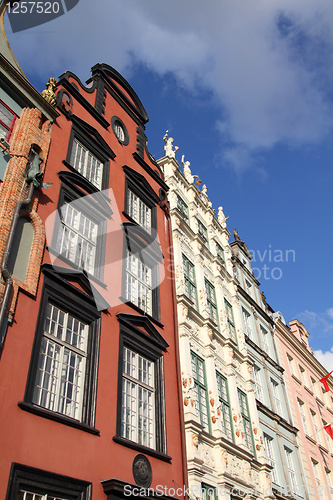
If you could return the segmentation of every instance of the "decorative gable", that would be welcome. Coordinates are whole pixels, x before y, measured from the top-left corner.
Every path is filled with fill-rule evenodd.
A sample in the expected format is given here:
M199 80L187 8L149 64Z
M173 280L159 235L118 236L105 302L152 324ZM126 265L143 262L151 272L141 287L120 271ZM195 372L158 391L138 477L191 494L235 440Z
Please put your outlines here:
M150 341L163 350L166 351L169 346L168 344L155 327L152 323L148 317L123 313L119 313L116 315L119 322L120 323L144 338L149 337Z

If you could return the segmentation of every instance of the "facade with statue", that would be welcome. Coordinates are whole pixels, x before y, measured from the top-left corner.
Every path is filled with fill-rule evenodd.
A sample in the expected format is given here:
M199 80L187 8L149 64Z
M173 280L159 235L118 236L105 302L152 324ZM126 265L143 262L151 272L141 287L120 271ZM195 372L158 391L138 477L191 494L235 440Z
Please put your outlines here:
M238 283L233 274L232 252L229 243L230 233L227 228L227 220L222 207L218 208L217 217L208 196L205 184L199 191L200 182L199 177L191 172L191 163L182 156L181 165L176 161L171 139L165 135L165 156L158 161L170 190L169 197L173 236L177 302L180 343L180 352L189 485L192 497L213 498L215 494L220 498L271 498L270 467L265 453L256 404L252 374L252 364L245 338L238 295Z

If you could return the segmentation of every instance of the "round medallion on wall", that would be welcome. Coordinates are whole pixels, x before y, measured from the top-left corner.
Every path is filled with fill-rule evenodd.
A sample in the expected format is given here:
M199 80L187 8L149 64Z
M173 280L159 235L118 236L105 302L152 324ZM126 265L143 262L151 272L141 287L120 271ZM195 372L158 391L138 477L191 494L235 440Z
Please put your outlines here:
M151 465L149 461L145 455L139 454L134 458L132 468L133 475L136 485L146 488L150 487L152 480L152 470Z
M125 125L122 120L118 117L117 116L113 116L111 120L111 125L114 133L118 140L121 144L126 145L129 143L129 137L128 132Z

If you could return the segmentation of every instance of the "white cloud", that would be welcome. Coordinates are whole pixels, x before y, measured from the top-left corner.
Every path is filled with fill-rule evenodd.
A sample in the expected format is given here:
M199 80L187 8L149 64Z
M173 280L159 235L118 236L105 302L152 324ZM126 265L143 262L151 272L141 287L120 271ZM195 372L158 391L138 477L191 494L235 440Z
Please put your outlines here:
M332 323L333 315L333 308L321 313L317 313L313 311L306 310L298 314L297 313L297 318L302 322L309 332L310 334L315 331L321 334L325 334L333 331L333 321Z
M122 2L99 0L92 8L89 0L82 0L70 13L40 28L13 35L10 39L14 52L20 61L28 60L32 71L46 78L52 73L70 69L84 80L88 75L88 69L97 62L107 62L128 77L135 61L143 63L162 77L171 71L179 85L193 91L205 88L215 95L217 107L222 110L219 124L224 163L233 165L238 172L251 163L252 156L281 143L299 146L305 143L316 143L326 136L332 124L332 104L328 103L328 89L332 88L333 4L330 0L247 0L211 0L207 2L196 0L171 0L167 2L147 0L129 0Z
M326 368L329 373L333 370L333 345L330 351L326 351L318 350L314 351L315 356L322 365Z

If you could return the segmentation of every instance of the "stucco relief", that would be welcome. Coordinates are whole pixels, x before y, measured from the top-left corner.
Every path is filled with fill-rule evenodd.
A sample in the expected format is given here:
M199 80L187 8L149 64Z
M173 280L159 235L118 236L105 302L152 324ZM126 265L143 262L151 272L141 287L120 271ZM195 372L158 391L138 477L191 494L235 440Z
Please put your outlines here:
M204 464L212 468L215 468L215 460L213 452L213 449L209 446L205 444L201 444L201 451L200 449L202 459L203 459Z

